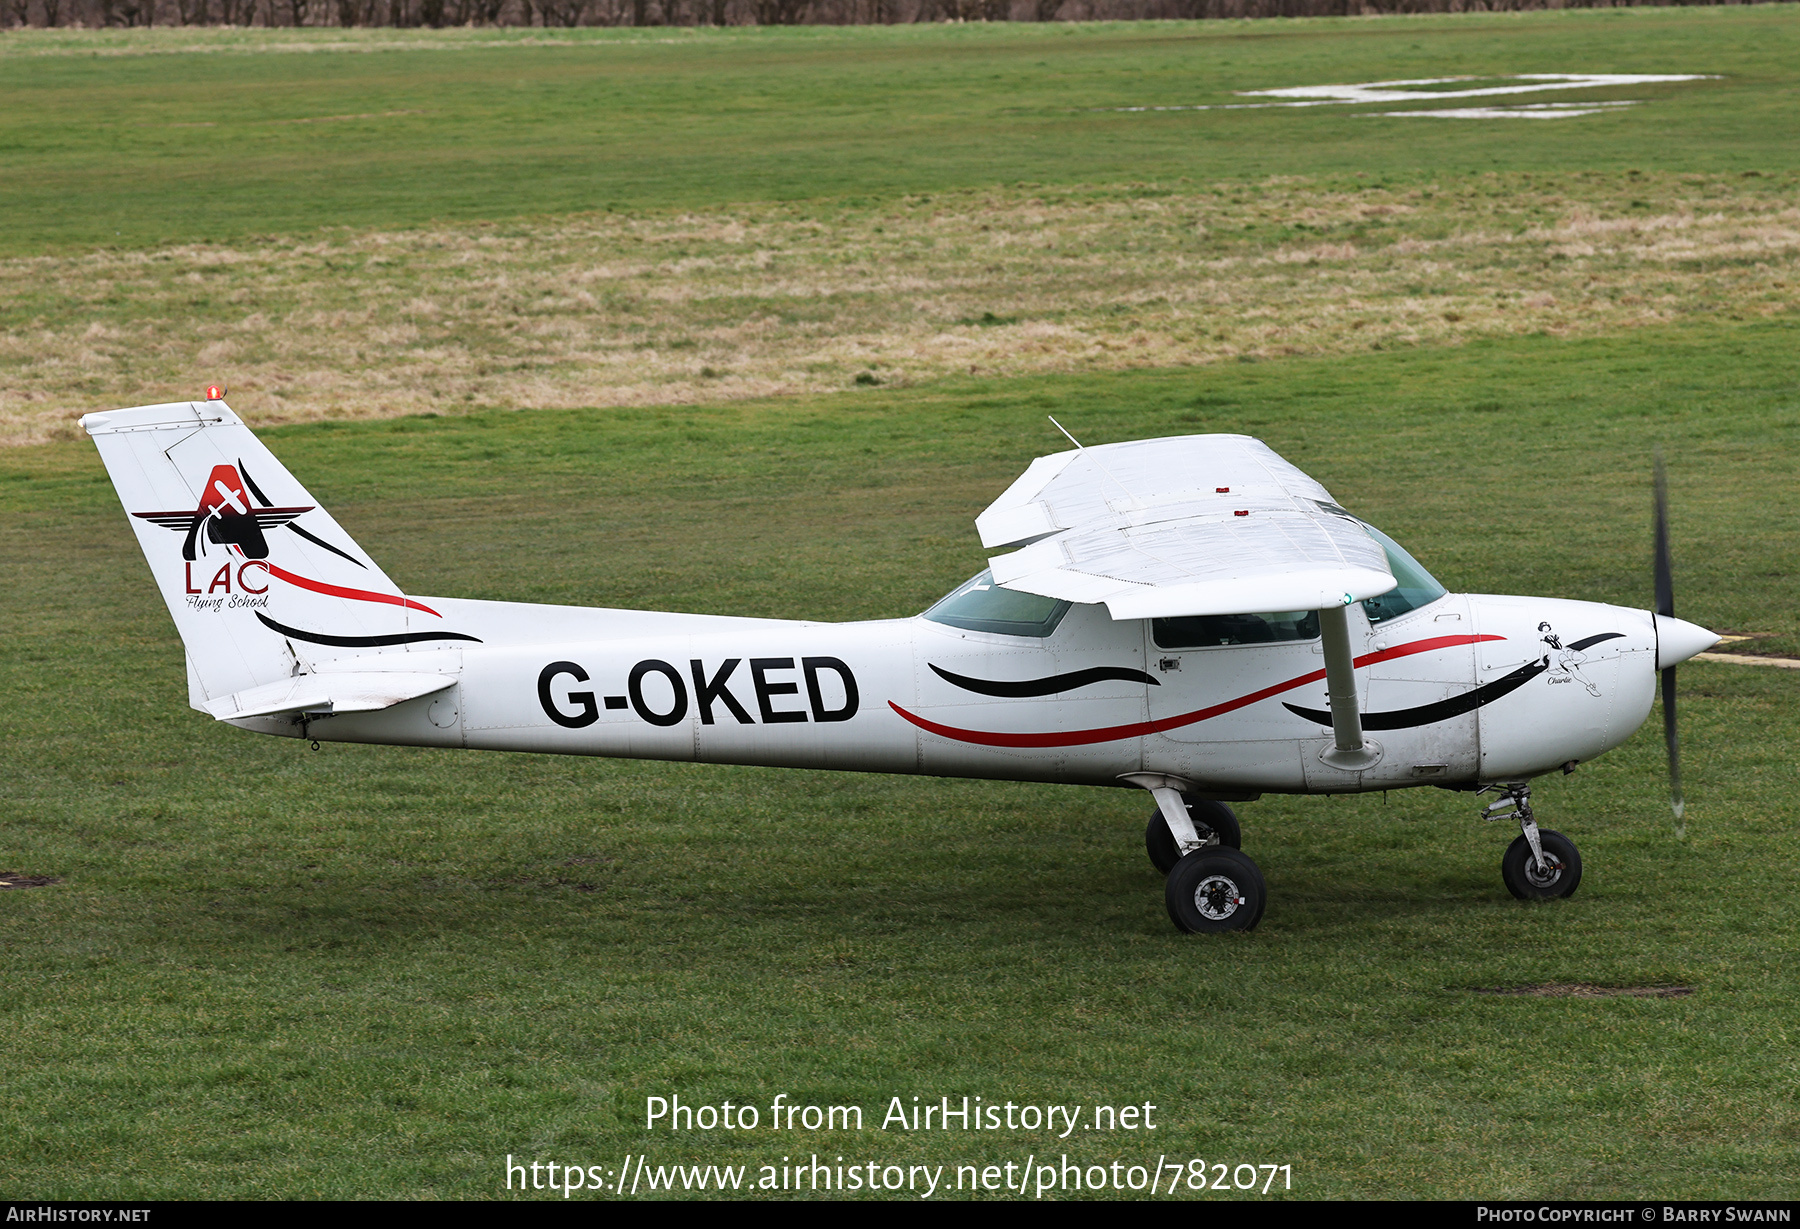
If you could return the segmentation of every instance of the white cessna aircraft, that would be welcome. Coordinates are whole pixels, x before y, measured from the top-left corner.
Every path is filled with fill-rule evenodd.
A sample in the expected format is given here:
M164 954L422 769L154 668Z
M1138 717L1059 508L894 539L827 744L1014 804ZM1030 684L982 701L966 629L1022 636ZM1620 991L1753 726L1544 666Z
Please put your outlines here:
M1718 642L1715 634L1673 617L1659 495L1658 614L1576 600L1450 594L1395 542L1336 504L1324 488L1255 439L1237 435L1186 436L1075 449L1040 458L976 520L991 566L917 617L842 624L524 604L404 595L211 389L208 398L84 416L186 648L190 705L242 729L302 739L664 759L1140 787L1155 796L1146 845L1166 879L1169 916L1184 931L1250 930L1264 913L1265 887L1227 804L1270 792L1331 794L1427 785L1498 792L1486 813L1517 817L1523 831L1502 860L1503 881L1518 898L1566 897L1578 886L1582 862L1568 838L1536 826L1528 800L1531 778L1590 759L1625 741L1647 717L1660 669L1673 758L1673 666Z

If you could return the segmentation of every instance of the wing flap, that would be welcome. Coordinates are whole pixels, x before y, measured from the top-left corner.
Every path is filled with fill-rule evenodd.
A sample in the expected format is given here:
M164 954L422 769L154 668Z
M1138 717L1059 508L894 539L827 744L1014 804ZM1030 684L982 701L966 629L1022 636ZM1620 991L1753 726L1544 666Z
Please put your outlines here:
M218 720L300 713L333 714L378 711L456 685L456 675L403 672L366 671L362 672L328 672L303 675L256 687L207 701L203 707Z

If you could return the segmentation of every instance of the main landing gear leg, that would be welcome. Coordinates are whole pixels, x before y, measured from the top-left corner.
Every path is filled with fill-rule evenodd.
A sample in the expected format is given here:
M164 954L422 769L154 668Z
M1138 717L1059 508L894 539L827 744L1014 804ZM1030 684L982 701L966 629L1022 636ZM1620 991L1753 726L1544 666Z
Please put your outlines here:
M1151 792L1158 803L1158 814L1171 834L1178 857L1202 846L1206 842L1199 834L1193 821L1186 801L1180 792L1171 786L1164 785L1152 788Z
M1483 818L1491 820L1517 817L1522 834L1512 842L1502 859L1502 878L1511 894L1520 900L1553 899L1572 895L1580 883L1582 868L1580 856L1573 842L1559 832L1538 828L1531 806L1529 782L1518 782L1490 788L1499 789L1499 797L1482 809Z
M1158 807L1149 815L1145 836L1146 852L1158 871L1167 875L1182 855L1194 846L1181 844L1165 816L1164 807L1175 808L1175 799L1165 799L1164 794L1175 794L1182 804L1192 830L1200 845L1241 848L1241 827L1233 811L1225 803L1178 794L1171 788L1156 792Z

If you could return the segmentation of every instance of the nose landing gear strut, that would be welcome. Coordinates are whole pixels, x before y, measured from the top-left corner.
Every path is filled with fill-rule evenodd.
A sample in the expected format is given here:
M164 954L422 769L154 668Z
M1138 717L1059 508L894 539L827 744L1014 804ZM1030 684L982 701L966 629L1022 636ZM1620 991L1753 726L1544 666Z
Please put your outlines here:
M1538 827L1531 807L1529 782L1516 782L1489 787L1481 792L1497 790L1500 795L1479 812L1483 819L1492 820L1517 817L1522 834L1513 841L1502 858L1501 871L1503 880L1513 896L1521 900L1555 899L1572 895L1579 885L1582 873L1581 859L1574 843L1561 833Z

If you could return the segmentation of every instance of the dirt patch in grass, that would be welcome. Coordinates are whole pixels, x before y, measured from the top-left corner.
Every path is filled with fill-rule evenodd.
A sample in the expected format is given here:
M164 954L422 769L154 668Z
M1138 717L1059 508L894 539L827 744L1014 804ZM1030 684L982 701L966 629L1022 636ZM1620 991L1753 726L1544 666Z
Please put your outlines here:
M1591 334L1703 316L1747 318L1792 312L1800 302L1800 209L1787 182L1761 177L1598 175L1481 176L1443 187L1353 189L1288 178L1259 184L941 193L886 202L749 206L655 216L605 214L533 224L496 224L0 261L0 443L72 436L85 411L196 397L209 382L228 383L234 408L254 424L451 412L473 407L552 408L689 403L926 381L967 372L1001 376L1211 363L1233 359L1358 351L1528 333Z
M1480 995L1593 998L1615 997L1660 998L1686 997L1696 992L1694 987L1681 985L1621 987L1582 983L1543 983L1539 984L1505 988L1471 988L1469 992Z

